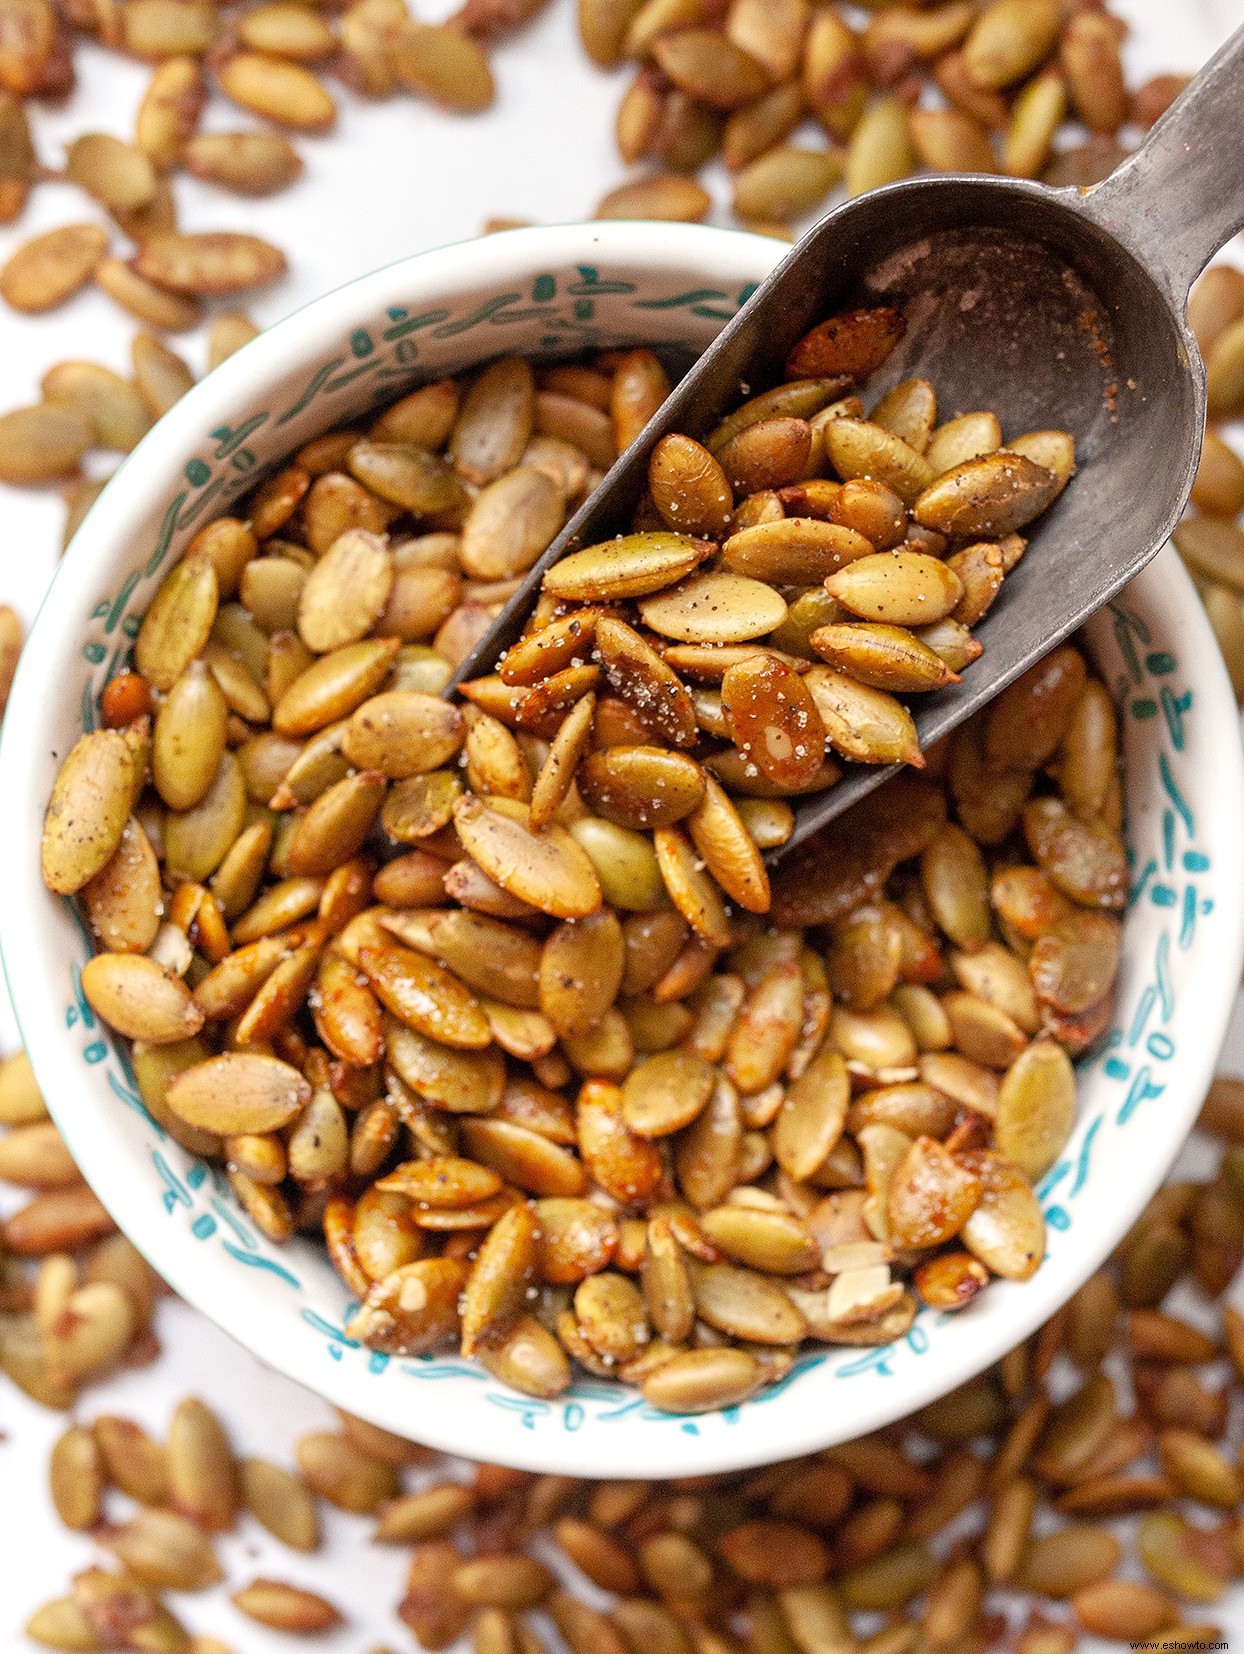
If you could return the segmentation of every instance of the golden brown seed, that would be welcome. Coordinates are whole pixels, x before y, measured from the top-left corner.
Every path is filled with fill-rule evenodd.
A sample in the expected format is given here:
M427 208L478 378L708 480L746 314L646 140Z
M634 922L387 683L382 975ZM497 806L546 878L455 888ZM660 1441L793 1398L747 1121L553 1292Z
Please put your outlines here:
M1059 492L1060 482L1048 468L1009 450L1001 449L951 468L922 491L911 506L917 522L943 533L973 536L1002 535L1014 532L1039 515Z
M472 482L482 486L518 464L533 429L535 391L532 371L526 362L514 357L505 357L491 364L473 383L463 402L450 438L450 455L457 470Z
M141 209L151 201L156 189L156 173L150 157L142 148L104 133L88 133L73 140L66 150L66 172L71 180L106 207L118 211Z
M1050 0L1029 7L1016 0L993 0L975 21L964 44L964 62L968 73L975 84L986 89L1002 88L1024 78L1040 65L1056 44L1061 21L1057 5Z
M858 558L825 580L826 590L843 605L866 620L901 626L933 624L952 611L962 595L962 586L956 575L942 561L916 553L893 551Z
M1162 1592L1144 1582L1106 1580L1078 1591L1072 1599L1072 1605L1079 1620L1089 1632L1116 1640L1132 1641L1151 1637L1176 1622L1177 1612L1174 1602Z
M778 520L758 523L734 532L723 546L723 563L730 570L776 584L811 584L823 580L853 560L869 555L875 549L872 541L853 529L814 517L791 515Z
M1044 1221L1038 1204L1027 1181L1002 1157L989 1151L974 1151L963 1159L982 1180L981 1200L962 1228L962 1238L968 1249L995 1273L1010 1279L1027 1279L1037 1270L1043 1258L1045 1242Z
M807 1322L788 1294L775 1282L763 1275L724 1264L710 1264L694 1269L692 1276L692 1288L698 1315L718 1330L749 1342L770 1343L796 1343L807 1334Z
M811 635L810 644L828 664L870 686L898 694L936 689L957 680L956 674L928 640L928 630L923 637L901 627L855 622L818 627Z
M194 660L173 684L158 712L153 733L151 761L152 777L160 796L172 810L188 811L203 800L216 778L226 746L229 707L214 675L201 660Z
M504 890L558 918L583 918L599 909L602 897L600 881L590 859L568 833L551 824L535 832L529 827L526 806L499 799L488 805L471 795L454 804L454 820L463 843L482 870Z
M552 1334L531 1315L521 1315L505 1332L497 1342L485 1345L479 1350L479 1360L493 1376L525 1393L550 1398L567 1388L571 1380L570 1366L562 1349Z
M138 333L132 342L131 353L135 383L152 416L159 418L194 385L194 377L185 361L149 334Z
M937 1565L932 1555L923 1545L900 1544L884 1552L874 1560L852 1568L838 1580L838 1588L848 1607L867 1610L897 1610L932 1582Z
M1217 1547L1203 1542L1209 1537L1174 1511L1151 1511L1142 1516L1137 1531L1137 1548L1144 1567L1159 1583L1179 1595L1196 1602L1215 1602L1221 1597L1231 1570L1230 1558Z
M87 282L107 251L108 237L105 229L93 224L75 224L48 231L27 242L13 253L0 271L0 294L13 308L30 313L41 312L62 303Z
M135 663L140 672L155 689L169 691L207 641L217 614L219 580L214 562L206 553L194 552L186 555L164 580L143 621L135 645Z
M49 1479L51 1496L58 1516L64 1526L75 1531L86 1530L93 1526L101 1517L104 1479L104 1467L96 1439L89 1429L77 1424L65 1431L54 1444L49 1458Z
M1075 1079L1071 1063L1064 1049L1053 1040L1035 1040L1009 1068L1000 1087L995 1124L995 1137L999 1150L1035 1181L1051 1166L1070 1135L1075 1119Z
M141 245L132 264L138 275L176 293L204 296L222 295L273 282L285 271L285 255L261 238L240 232L210 231L194 233L161 233Z
M1237 1506L1242 1495L1240 1475L1218 1447L1194 1431L1180 1428L1170 1428L1161 1432L1158 1442L1158 1457L1163 1470L1184 1496L1211 1507L1230 1510Z
M690 1414L736 1405L758 1388L763 1381L763 1368L755 1356L740 1348L720 1348L679 1352L644 1378L641 1388L646 1401L663 1411Z
M206 97L206 88L200 67L192 57L174 57L157 66L146 88L135 119L136 144L146 153L159 171L170 171L181 160L186 143L194 134Z
M395 639L370 639L347 645L315 660L286 687L273 708L273 729L286 736L309 735L348 715L385 683L399 642Z
M834 150L816 150L794 145L777 145L754 159L739 172L734 185L733 205L735 213L741 218L768 219L786 223L814 210L843 176L843 157Z
M1196 575L1225 584L1238 592L1244 590L1244 535L1234 523L1221 518L1206 516L1188 518L1177 525L1173 536L1182 557Z
M395 1466L365 1451L344 1435L333 1432L318 1432L304 1436L297 1442L295 1452L303 1480L312 1492L343 1509L362 1514L373 1514L384 1501L396 1494L399 1483Z
M402 85L447 109L460 113L474 113L489 107L496 93L487 57L475 41L446 26L418 23L406 19L394 30L388 47L394 73Z
M22 486L50 482L73 472L95 437L92 422L76 409L48 401L0 414L0 481Z
M959 1232L980 1201L983 1186L975 1172L956 1164L945 1148L932 1137L918 1137L894 1169L888 1188L888 1230L891 1239L900 1246L925 1248L941 1244Z
M1017 1582L1023 1589L1060 1599L1074 1596L1076 1592L1100 1581L1113 1571L1122 1555L1121 1545L1108 1530L1083 1524L1074 1524L1034 1540L1028 1550L1017 1576Z
M91 362L62 362L50 368L43 378L41 388L46 400L76 409L94 426L96 443L128 453L150 426L151 420L141 396L132 384L110 370Z
M923 762L913 721L904 706L887 693L870 687L842 673L818 666L803 675L832 746L844 756L865 763L905 762L919 767Z
M488 484L477 496L463 524L460 552L463 568L470 575L483 580L505 580L526 572L550 543L562 525L565 501L557 485L543 472L529 466L519 466Z
M210 1539L197 1524L176 1512L151 1508L141 1508L114 1531L107 1543L127 1572L149 1585L180 1590L200 1590L220 1582L224 1576Z
M29 124L23 104L17 98L0 92L0 208L0 222L9 223L19 216L25 204L34 175L36 162Z
M498 1220L481 1246L462 1296L462 1353L473 1354L481 1341L495 1336L524 1309L529 1282L535 1274L539 1230L533 1209L526 1204L513 1207Z
M709 543L681 533L655 532L626 536L567 555L544 575L543 589L562 599L611 600L642 596L663 589L694 569L713 549Z
M896 97L884 96L874 101L863 113L850 134L845 177L847 195L853 197L907 176L916 167L916 156L912 140L909 113L905 105Z
M682 1051L674 1050L653 1054L634 1068L622 1088L622 1114L631 1130L644 1137L663 1136L681 1129L697 1116L708 1100L714 1081L713 1071L703 1059Z
M692 760L668 749L646 746L611 748L588 755L580 764L575 778L582 798L592 811L623 827L637 828L669 825L687 816L704 795L704 774Z
M419 1492L399 1497L381 1510L374 1538L377 1543L411 1543L433 1538L450 1531L469 1515L476 1501L471 1489L457 1482L445 1482L428 1487Z
M202 1401L192 1397L178 1404L170 1421L167 1451L169 1490L173 1504L184 1514L209 1531L226 1531L233 1526L238 1506L236 1471L227 1437L217 1417Z
M672 530L697 537L714 538L723 533L733 509L733 493L719 463L707 449L687 436L672 433L662 438L653 450L648 471L649 488L656 508Z
M816 774L824 761L826 731L814 700L798 673L779 661L758 656L729 667L722 679L722 706L732 736L740 751L771 781L781 788L797 788Z
M1128 95L1120 59L1119 40L1112 19L1077 14L1066 26L1060 46L1060 60L1067 77L1072 105L1079 118L1090 132L1113 135L1128 118Z
M1040 868L1058 889L1084 906L1115 910L1122 905L1127 883L1126 861L1120 840L1110 828L1098 822L1078 822L1060 800L1045 798L1031 801L1024 809L1023 822L1026 838Z
M659 1182L662 1171L661 1159L653 1145L631 1131L622 1114L621 1094L617 1087L603 1082L590 1081L579 1094L577 1120L578 1144L581 1155L593 1178L605 1191L624 1204L649 1197Z
M970 116L953 109L917 109L912 112L910 120L913 145L920 160L932 170L951 171L994 172L997 168L987 133Z
M180 977L166 971L152 958L132 953L115 954L97 953L82 968L82 990L89 1003L109 1025L130 1038L155 1043L168 1043L192 1036L203 1026L203 1013Z
M1063 75L1055 69L1047 69L1026 82L1014 101L1011 119L1003 138L1002 170L1013 176L1031 178L1040 177L1050 160L1055 134L1065 119L1067 110L1067 86Z
M763 68L750 53L716 31L693 28L659 36L652 42L652 52L660 68L679 89L714 108L731 110L752 102L768 89L768 78Z
M585 1034L599 1022L616 998L624 966L624 946L621 927L615 915L606 911L560 925L544 943L539 970L539 1008L561 1035L572 1038Z
M316 1551L320 1542L319 1518L314 1502L305 1485L296 1475L263 1459L247 1458L239 1462L238 1471L242 1501L248 1512L285 1545L303 1552Z
M80 1174L55 1125L49 1120L39 1120L10 1129L0 1141L0 1179L18 1186L33 1189L65 1187L77 1183Z
M605 194L597 204L594 216L598 219L641 219L682 222L698 222L706 216L712 205L712 197L695 180L678 173L664 173L619 186Z
M311 1088L295 1068L272 1057L256 1053L225 1053L186 1069L174 1078L165 1096L169 1108L185 1123L225 1135L241 1132L260 1132L277 1129L289 1122L310 1099Z

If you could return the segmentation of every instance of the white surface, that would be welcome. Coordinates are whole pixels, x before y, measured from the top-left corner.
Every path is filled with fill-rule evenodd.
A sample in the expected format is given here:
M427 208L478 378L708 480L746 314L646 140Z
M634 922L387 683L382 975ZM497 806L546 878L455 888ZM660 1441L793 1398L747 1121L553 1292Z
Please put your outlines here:
M473 234L488 215L515 215L556 222L583 213L621 176L612 141L612 116L625 75L605 77L588 67L575 43L569 0L555 0L535 28L497 52L498 104L487 116L459 121L404 100L366 107L342 93L339 130L326 140L298 140L308 165L305 180L285 195L255 204L177 180L185 226L251 228L291 251L291 275L249 307L263 324L342 281L409 252ZM161 1431L177 1398L197 1389L226 1415L241 1450L289 1462L295 1436L325 1425L330 1415L322 1403L263 1369L207 1323L178 1304L166 1304L158 1322L169 1353L155 1366L90 1393L83 1412L126 1411ZM68 1573L91 1559L91 1544L59 1530L45 1493L45 1453L63 1424L5 1386L0 1397L0 1649L29 1648L18 1628L35 1604L63 1590ZM413 1641L390 1611L401 1590L402 1554L365 1546L366 1522L341 1516L329 1522L327 1552L311 1560L267 1543L252 1523L220 1547L234 1586L264 1571L321 1589L349 1613L350 1627L318 1646L361 1654L378 1638L405 1650ZM102 298L87 293L51 316L31 321L0 314L0 402L7 407L35 397L40 375L53 361L82 356L124 367L133 325ZM1241 0L1126 0L1117 7L1135 23L1127 54L1136 79L1164 69L1193 69L1244 13ZM32 615L55 559L62 509L56 496L0 490L0 598ZM37 137L44 159L55 163L63 139L93 127L126 132L146 75L139 65L78 57L84 85L64 108L41 116ZM174 1600L189 1625L230 1640L241 1654L294 1646L244 1621L217 1591ZM0 233L0 256L35 230L90 213L61 187L45 186L18 228ZM1223 1626L1244 1636L1244 1591L1213 1611ZM1244 1019L1238 1017L1222 1067L1244 1074ZM203 341L192 336L176 344L201 369ZM215 108L212 126L246 124Z

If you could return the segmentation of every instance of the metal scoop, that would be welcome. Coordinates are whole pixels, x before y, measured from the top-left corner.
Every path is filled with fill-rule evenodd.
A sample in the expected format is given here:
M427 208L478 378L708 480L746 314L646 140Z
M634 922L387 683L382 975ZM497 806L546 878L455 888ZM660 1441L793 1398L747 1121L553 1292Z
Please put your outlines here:
M1074 434L1079 473L1051 509L1031 527L1028 551L976 633L984 652L958 684L911 702L922 748L954 728L1083 622L1141 569L1167 539L1191 492L1204 424L1206 375L1183 312L1191 282L1244 222L1244 28L1230 39L1153 129L1142 146L1102 184L1081 190L989 176L924 177L888 186L841 205L810 230L704 353L531 571L453 681L489 673L528 620L545 570L569 551L624 533L646 484L649 456L658 439L672 431L703 437L744 397L782 382L787 352L816 322L847 306L885 303L901 307L908 326L903 340L867 388L874 397L910 375L931 380L944 413L993 408L1008 434L1055 425ZM851 765L836 786L798 802L792 839L768 857L775 860L901 768Z

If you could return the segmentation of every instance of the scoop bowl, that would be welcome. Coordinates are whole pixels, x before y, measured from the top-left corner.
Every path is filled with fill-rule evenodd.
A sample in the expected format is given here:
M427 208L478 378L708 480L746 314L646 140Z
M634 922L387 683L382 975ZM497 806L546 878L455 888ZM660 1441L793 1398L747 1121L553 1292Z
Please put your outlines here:
M1244 143L1237 113L1244 86L1243 29L1220 50L1124 165L1098 187L1053 189L1036 182L982 176L920 177L844 202L807 233L716 340L541 558L453 680L457 683L488 673L524 628L546 570L568 552L626 531L646 487L651 450L670 431L703 438L743 397L782 382L790 349L817 322L853 305L893 305L907 323L902 341L867 385L870 399L915 375L933 382L942 419L974 409L996 409L1007 434L1056 427L1075 436L1078 476L1031 529L1028 550L975 634L984 652L961 683L918 699L911 707L923 748L963 721L1105 603L1157 553L1188 502L1205 420L1205 370L1183 315L1191 281L1244 221ZM799 803L792 837L767 855L774 864L896 768L853 765L836 785Z

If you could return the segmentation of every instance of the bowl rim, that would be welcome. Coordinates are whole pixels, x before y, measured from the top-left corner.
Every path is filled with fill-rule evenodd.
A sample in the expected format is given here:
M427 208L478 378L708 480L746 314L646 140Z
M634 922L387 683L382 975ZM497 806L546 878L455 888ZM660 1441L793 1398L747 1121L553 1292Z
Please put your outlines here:
M23 799L47 760L39 740L40 685L63 665L65 628L80 619L80 585L117 558L127 516L142 510L146 458L164 445L179 455L218 417L288 366L287 348L308 356L405 283L442 291L457 283L474 287L516 265L527 271L552 259L575 263L591 245L607 257L639 259L652 272L730 252L743 281L777 261L773 243L749 233L685 225L590 224L515 230L402 259L311 302L260 335L187 394L128 457L80 530L48 588L23 653L0 743L0 784L13 799ZM120 1227L186 1300L266 1363L331 1401L398 1431L418 1428L420 1440L449 1452L470 1451L461 1409L447 1409L448 1428L438 1428L437 1409L419 1408L413 1421L394 1419L393 1386L360 1384L353 1367L328 1361L309 1376L301 1353L290 1359L280 1316L238 1312L234 1276L209 1265L199 1271L187 1242L156 1223L157 1202L127 1206L108 1155L106 1110L86 1109L87 1131L65 1098L70 1075L57 1003L40 1002L23 979L24 937L37 937L46 893L36 872L41 800L36 813L17 805L8 832L10 854L0 862L0 954L22 1036L51 1111L70 1142L88 1137L87 1180L105 1204L117 1203ZM1160 583L1159 603L1184 638L1199 697L1198 718L1218 736L1221 726L1238 737L1222 744L1213 800L1223 843L1244 839L1244 767L1233 695L1204 611L1177 556L1168 549L1138 580ZM1020 1287L983 1361L975 1340L928 1368L905 1369L900 1410L889 1385L860 1385L851 1398L852 1430L864 1433L923 1405L979 1372L1031 1332L1069 1297L1065 1274L1044 1269ZM835 1438L832 1406L809 1420L803 1407L748 1408L748 1428L710 1436L663 1433L653 1441L653 1461L664 1475L739 1468L808 1452ZM560 1433L513 1431L495 1456L530 1469L610 1476L643 1474L631 1431L619 1432L615 1447ZM1198 1023L1225 1032L1244 956L1244 866L1227 859L1215 867L1215 902L1235 928L1220 927L1222 967L1198 985ZM1153 1191L1128 1184L1109 1218L1087 1223L1073 1274L1075 1290L1113 1247ZM1169 1167L1193 1124L1189 1107L1173 1119L1170 1108L1149 1120L1150 1155ZM1203 1039L1180 1053L1181 1085L1199 1100L1212 1075L1219 1044ZM994 1292L1013 1298L1009 1283L995 1283Z

